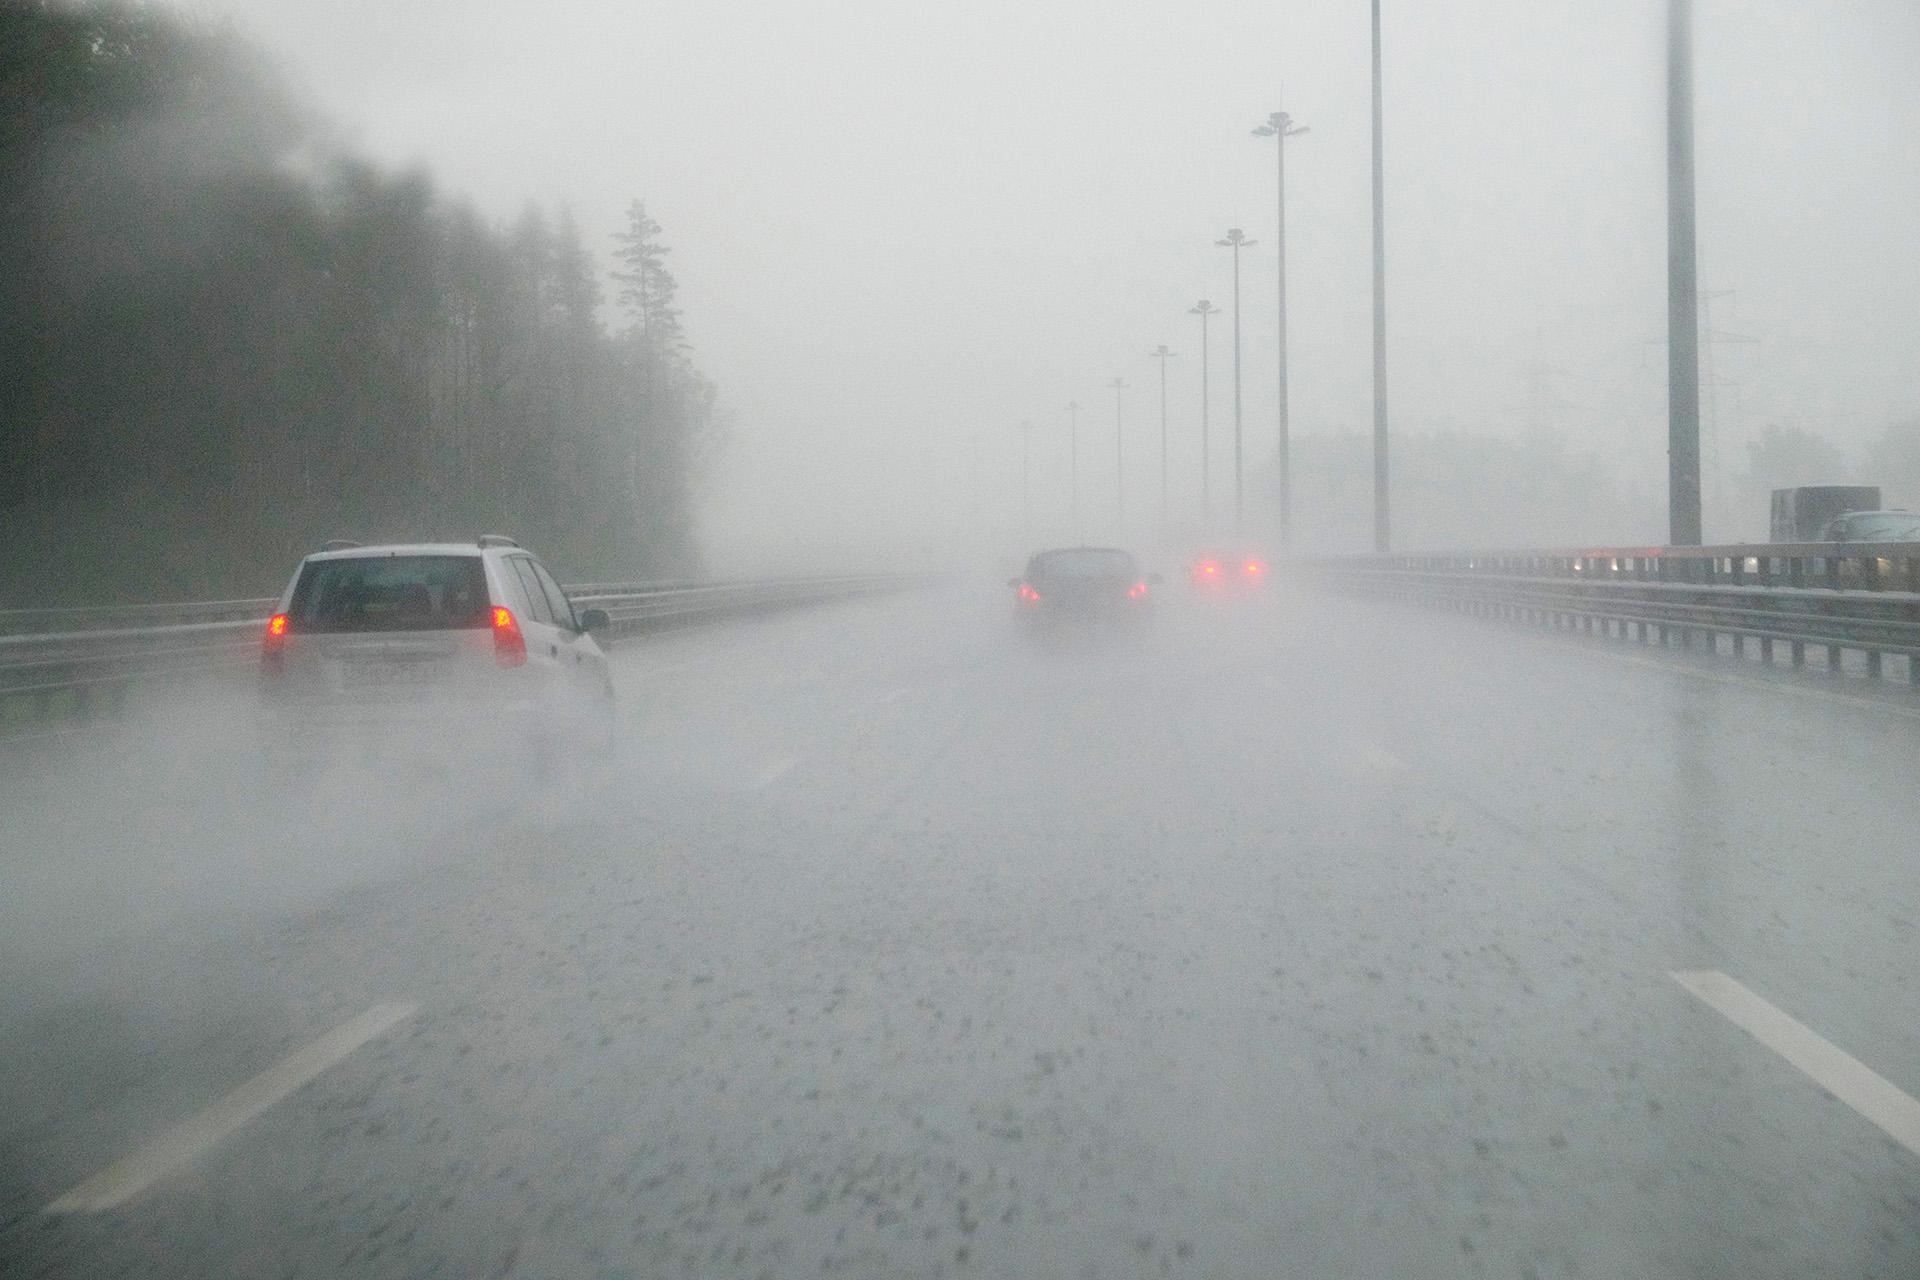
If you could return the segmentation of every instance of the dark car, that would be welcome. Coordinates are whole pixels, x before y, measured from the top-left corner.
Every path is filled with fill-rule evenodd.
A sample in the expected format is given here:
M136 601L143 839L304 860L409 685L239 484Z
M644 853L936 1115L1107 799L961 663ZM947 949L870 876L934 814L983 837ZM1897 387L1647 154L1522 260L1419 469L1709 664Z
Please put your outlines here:
M1143 574L1135 558L1126 551L1112 548L1080 547L1043 551L1030 558L1024 574L1008 581L1016 590L1019 610L1029 617L1138 617L1150 606L1150 585L1159 582L1158 575Z
M1243 551L1230 553L1204 552L1193 557L1187 567L1189 582L1196 591L1213 594L1239 594L1262 589L1269 575L1269 567L1264 557Z

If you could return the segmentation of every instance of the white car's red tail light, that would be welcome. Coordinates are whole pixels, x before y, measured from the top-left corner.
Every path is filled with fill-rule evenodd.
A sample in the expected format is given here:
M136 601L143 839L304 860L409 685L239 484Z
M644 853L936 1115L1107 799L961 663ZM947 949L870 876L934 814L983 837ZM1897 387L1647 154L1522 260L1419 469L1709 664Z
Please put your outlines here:
M277 613L268 620L263 638L262 647L262 663L267 669L277 671L281 666L284 653L285 639L289 625L287 614Z
M494 606L491 617L496 662L503 667L516 667L524 664L528 658L524 636L511 610L503 606Z

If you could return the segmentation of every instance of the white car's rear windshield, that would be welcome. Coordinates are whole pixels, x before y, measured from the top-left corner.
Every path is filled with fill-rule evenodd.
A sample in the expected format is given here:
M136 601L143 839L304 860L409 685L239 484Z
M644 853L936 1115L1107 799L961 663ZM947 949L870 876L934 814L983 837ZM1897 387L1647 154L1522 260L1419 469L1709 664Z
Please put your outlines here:
M297 582L288 611L289 628L306 632L371 632L436 630L486 627L489 623L489 601L483 565L479 556L445 555L404 555L319 560L306 563Z

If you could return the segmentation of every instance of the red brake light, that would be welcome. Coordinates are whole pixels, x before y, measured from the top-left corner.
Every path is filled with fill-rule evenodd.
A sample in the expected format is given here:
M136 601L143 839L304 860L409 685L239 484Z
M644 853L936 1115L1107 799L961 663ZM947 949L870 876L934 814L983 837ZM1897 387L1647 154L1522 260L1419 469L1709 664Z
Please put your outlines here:
M1212 562L1206 562L1201 567L1201 572L1206 575L1211 576L1215 575L1219 572L1218 565Z
M1127 594L1128 598L1133 599L1139 599L1145 597L1148 591L1147 587L1145 583L1137 583L1129 587Z
M1027 584L1022 584L1019 589L1018 595L1021 600L1028 603L1037 603L1041 598L1039 593L1034 588Z
M288 629L288 617L283 613L277 613L269 619L263 639L262 656L263 662L272 667L277 668L282 657L284 646L284 638Z
M1254 561L1248 561L1245 566L1245 572L1249 575L1256 575L1263 571L1263 566L1260 562Z
M504 606L494 606L491 617L496 660L501 667L515 667L526 663L527 651L523 635L512 612Z

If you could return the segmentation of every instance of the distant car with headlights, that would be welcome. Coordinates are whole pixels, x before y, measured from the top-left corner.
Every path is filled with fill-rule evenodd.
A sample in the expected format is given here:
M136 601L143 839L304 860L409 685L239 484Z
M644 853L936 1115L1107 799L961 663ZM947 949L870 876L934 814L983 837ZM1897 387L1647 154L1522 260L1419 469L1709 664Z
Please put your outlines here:
M1245 594L1263 589L1270 574L1269 565L1263 557L1249 553L1205 552L1190 558L1187 570L1188 582L1197 593L1218 595Z
M593 635L610 624L602 610L577 611L547 567L511 539L489 534L473 542L376 545L333 543L301 560L266 627L259 660L263 716L278 742L347 735L466 746L483 741L545 753L567 743L608 741L613 733L614 706L608 659Z
M1075 547L1042 551L1031 557L1023 574L1008 581L1016 593L1016 609L1028 619L1139 619L1150 609L1151 587L1159 582L1158 575L1144 573L1133 555L1122 549L1096 547Z

